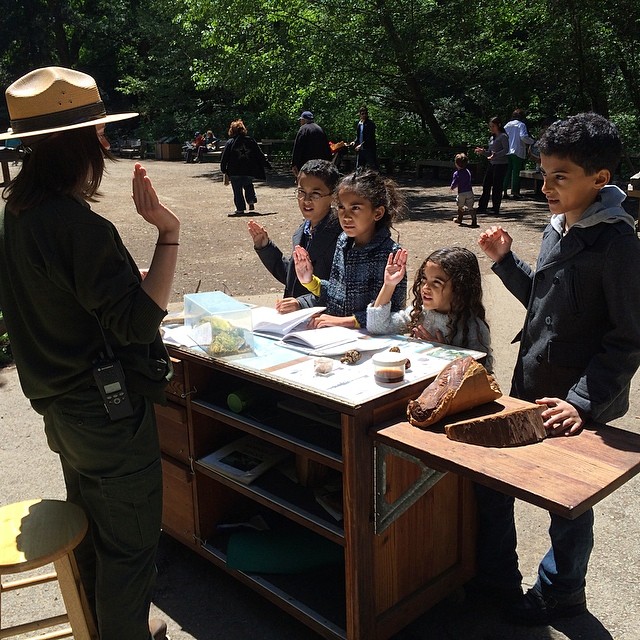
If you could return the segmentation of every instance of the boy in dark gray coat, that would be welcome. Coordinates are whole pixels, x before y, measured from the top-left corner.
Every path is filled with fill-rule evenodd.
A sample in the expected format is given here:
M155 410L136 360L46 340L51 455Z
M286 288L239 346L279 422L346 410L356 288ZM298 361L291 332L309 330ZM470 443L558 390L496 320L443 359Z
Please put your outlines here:
M495 263L492 268L507 287L527 308L510 395L542 405L542 418L549 436L577 436L588 423L605 423L626 414L631 381L640 364L640 243L635 235L634 219L620 206L626 195L618 187L608 184L620 159L621 145L616 129L608 120L594 113L582 113L551 125L539 142L545 194L552 216L544 234L535 272L511 252L512 239L502 227L494 227L481 234L479 245ZM588 561L593 545L593 509L571 521L551 513L551 548L540 563L536 584L523 596L517 560L512 498L479 486L479 579L489 586L495 586L514 602L508 616L515 623L537 625L586 612L585 581Z

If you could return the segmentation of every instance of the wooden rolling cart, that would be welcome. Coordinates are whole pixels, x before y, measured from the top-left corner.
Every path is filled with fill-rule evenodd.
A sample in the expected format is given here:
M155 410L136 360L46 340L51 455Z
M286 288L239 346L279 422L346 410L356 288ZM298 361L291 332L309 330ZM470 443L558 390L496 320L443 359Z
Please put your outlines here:
M281 361L264 366L260 358L211 359L188 349L170 347L176 374L169 388L170 405L156 408L163 458L165 500L163 519L164 530L328 639L382 640L394 634L474 575L475 515L472 481L482 483L572 519L640 472L640 435L602 425L573 438L554 438L526 447L489 448L449 441L442 431L418 430L404 421L407 401L423 391L427 379L412 377L399 385L370 391L358 400L337 388L330 393L304 383L310 376L297 375L296 366L309 368L312 358L282 349ZM326 539L342 548L344 563L300 574L283 575L240 571L227 565L227 535L218 531L218 524L244 521L259 512ZM201 458L246 434L274 444L295 456L299 469L329 469L342 475L344 520L336 523L314 500L312 488L286 481L277 471L268 472L247 486L200 463ZM262 400L255 412L239 414L227 409L226 395L248 385ZM500 400L485 406L489 414L500 404Z
M474 575L474 505L471 483L460 475L434 473L412 458L387 446L374 462L374 441L369 437L374 426L402 419L408 399L417 396L425 387L424 379L383 389L374 397L362 402L321 392L301 383L279 377L278 368L291 365L290 361L266 370L251 367L251 359L229 360L208 358L189 350L170 347L176 373L169 389L169 406L156 408L163 456L164 484L164 530L325 637L370 640L388 638ZM343 548L343 564L294 575L255 574L228 567L225 535L217 533L217 525L245 519L264 511L296 527L305 528ZM202 457L247 433L282 447L296 456L299 469L309 465L342 473L344 520L338 523L315 502L312 489L286 482L278 472L268 472L247 486L216 472L199 462ZM227 394L249 384L275 412L253 415L235 414L226 407ZM307 417L279 411L277 407L303 403ZM311 358L282 349L291 362L307 361ZM336 425L327 424L326 416L335 416Z

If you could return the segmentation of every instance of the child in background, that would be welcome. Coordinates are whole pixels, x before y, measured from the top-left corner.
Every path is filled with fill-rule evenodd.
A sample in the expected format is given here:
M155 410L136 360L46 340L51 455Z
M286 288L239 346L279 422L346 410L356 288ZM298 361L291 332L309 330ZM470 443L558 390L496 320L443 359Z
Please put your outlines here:
M330 273L337 239L341 232L341 228L337 218L332 212L332 197L339 179L339 172L332 162L317 159L306 162L302 167L297 177L296 197L304 221L292 236L293 247L298 245L304 248L309 254L313 269L319 278L327 279ZM281 313L288 313L303 308L312 307L318 300L298 281L293 258L284 256L282 252L269 238L266 228L251 219L248 223L248 230L253 240L255 250L263 264L275 278L285 286L283 299L276 301L276 309Z
M388 257L384 283L374 303L367 307L367 331L372 334L410 333L413 337L462 347L488 353L484 365L489 372L493 372L493 359L491 349L490 334L482 299L482 284L478 260L474 253L463 247L450 247L436 250L425 259L416 274L412 290L414 302L405 309L393 313L389 303L396 287L406 275L407 251L403 249Z
M472 177L468 167L468 156L464 153L458 153L455 157L455 161L456 170L453 174L451 185L451 191L457 190L456 202L458 210L458 215L452 220L457 224L461 224L466 211L471 213L471 227L477 227L477 219L475 210L473 209L474 203L474 194L472 188Z
M494 227L481 234L478 244L494 263L492 268L512 294L527 308L510 395L539 404L548 436L578 436L586 423L606 423L627 413L631 380L640 365L640 243L636 237L633 218L621 207L626 194L609 182L619 162L622 146L615 126L598 114L584 113L551 124L539 142L543 188L552 216L543 236L535 273L511 252L512 238L502 227ZM513 498L485 487L478 487L478 580L502 601L511 600L510 621L527 625L542 625L586 612L585 579L594 540L593 532L594 514L591 508L571 521L551 512L549 533L552 546L539 564L536 584L523 596L521 590L522 576L518 567Z
M341 326L353 328L366 327L368 306L384 283L384 275L389 254L397 252L401 247L391 239L390 227L402 212L402 199L396 184L373 171L365 171L358 175L354 173L347 176L340 182L337 194L338 217L343 231L338 238L330 275L328 279L321 279L316 275L308 253L302 246L295 246L294 254L295 269L300 282L319 298L318 304L326 307L326 312L311 319L308 326L314 328L333 326ZM396 287L391 298L391 311L398 311L405 307L406 291L406 273Z

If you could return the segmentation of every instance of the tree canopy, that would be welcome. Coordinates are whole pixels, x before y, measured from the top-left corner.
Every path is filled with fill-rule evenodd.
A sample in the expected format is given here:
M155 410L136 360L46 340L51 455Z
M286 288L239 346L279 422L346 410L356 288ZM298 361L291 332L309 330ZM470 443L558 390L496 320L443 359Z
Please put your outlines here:
M151 140L170 135L190 137L196 129L210 128L223 137L231 120L242 116L255 137L292 138L297 127L297 115L310 108L333 140L351 139L358 106L367 104L381 140L425 146L474 144L486 138L486 121L495 114L506 121L515 107L524 108L534 131L541 120L592 109L612 119L618 126L628 149L640 148L640 4L635 0L524 0L517 2L502 0L358 0L348 3L338 0L26 0L19 3L3 0L3 19L0 25L0 84L4 88L23 73L39 66L58 64L86 71L96 78L110 110L134 107L140 111L139 134Z

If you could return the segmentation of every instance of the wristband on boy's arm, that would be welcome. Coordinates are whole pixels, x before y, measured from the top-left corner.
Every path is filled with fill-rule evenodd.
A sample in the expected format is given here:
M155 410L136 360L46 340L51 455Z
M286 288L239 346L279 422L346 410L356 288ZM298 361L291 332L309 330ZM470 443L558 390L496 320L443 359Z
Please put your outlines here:
M319 297L321 292L321 279L314 275L309 283L300 283L308 290L317 297Z

